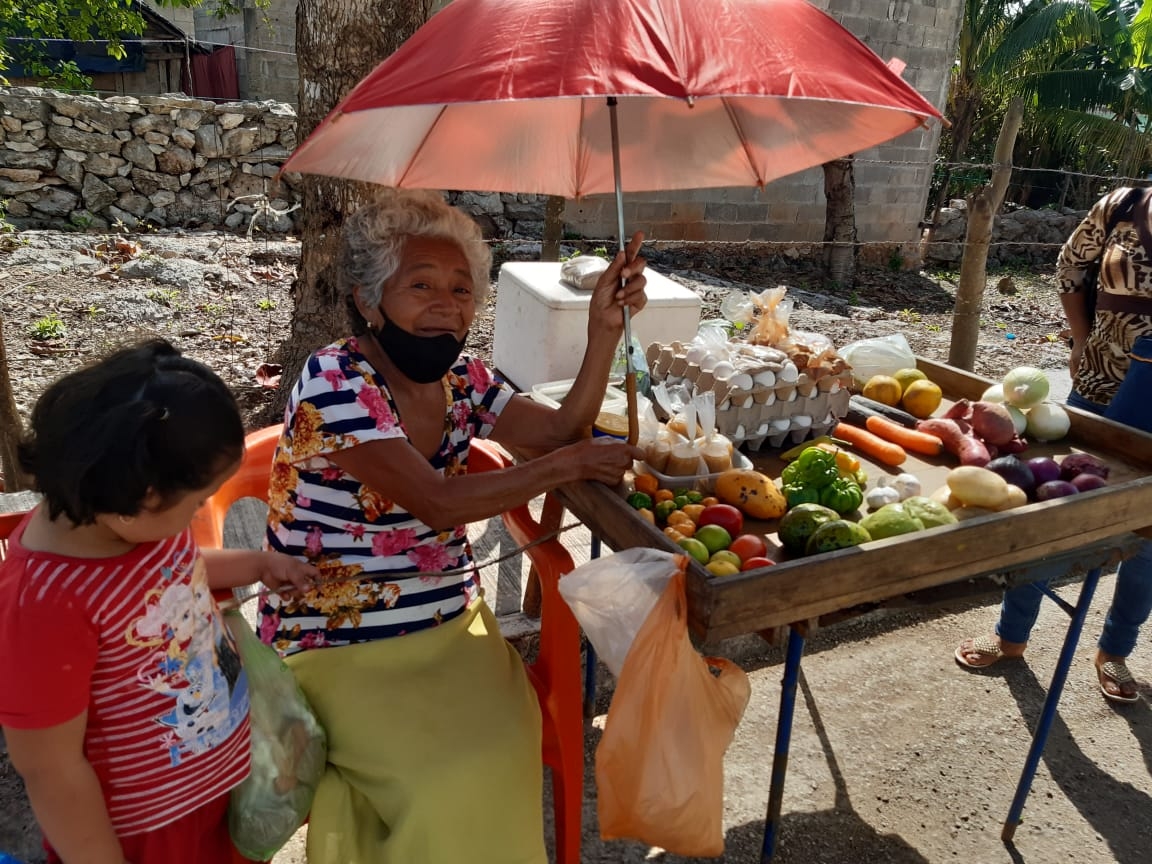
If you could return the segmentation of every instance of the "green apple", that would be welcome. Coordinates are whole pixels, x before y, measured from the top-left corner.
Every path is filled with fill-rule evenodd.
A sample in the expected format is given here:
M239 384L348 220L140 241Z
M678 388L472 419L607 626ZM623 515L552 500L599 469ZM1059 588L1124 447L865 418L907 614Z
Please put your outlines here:
M715 553L728 548L732 540L730 533L718 525L710 524L698 527L694 537L707 548L709 556Z

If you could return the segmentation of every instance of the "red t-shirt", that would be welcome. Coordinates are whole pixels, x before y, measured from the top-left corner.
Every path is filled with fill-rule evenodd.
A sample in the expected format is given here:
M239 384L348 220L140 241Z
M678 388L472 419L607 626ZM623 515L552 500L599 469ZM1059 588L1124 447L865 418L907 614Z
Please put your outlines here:
M99 779L115 831L124 837L165 826L229 790L246 776L249 766L248 691L239 656L208 589L204 565L189 530L160 542L142 544L121 557L82 560L23 548L21 541L28 519L11 536L6 560L0 565L0 726L35 730L60 724L88 711L84 750Z

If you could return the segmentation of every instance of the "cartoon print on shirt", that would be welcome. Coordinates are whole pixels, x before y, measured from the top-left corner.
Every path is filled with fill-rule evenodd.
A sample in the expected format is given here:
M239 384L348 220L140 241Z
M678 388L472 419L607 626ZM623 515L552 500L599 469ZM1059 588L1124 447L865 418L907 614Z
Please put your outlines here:
M158 740L167 748L172 765L178 765L186 757L205 752L228 738L243 721L247 710L247 682L234 645L215 608L206 579L203 561L197 556L175 557L171 567L161 568L162 582L146 594L144 613L132 622L125 637L129 644L156 649L136 673L141 686L172 698L172 707L154 718L165 730Z

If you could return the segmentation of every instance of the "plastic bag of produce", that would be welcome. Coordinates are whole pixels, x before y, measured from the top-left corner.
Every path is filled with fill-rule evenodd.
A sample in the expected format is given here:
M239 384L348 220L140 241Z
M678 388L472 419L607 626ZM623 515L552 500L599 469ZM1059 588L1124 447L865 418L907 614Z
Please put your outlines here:
M663 551L639 547L589 561L563 576L559 582L559 590L593 646L599 659L618 677L633 641L677 567L677 555Z
M717 856L723 854L723 758L750 697L750 685L744 672L729 660L700 657L688 639L684 567L682 558L628 652L595 756L599 824L603 839L633 838L683 856Z
M875 375L892 375L899 370L916 367L916 358L903 333L898 333L857 341L846 346L839 351L840 356L851 366L854 379L862 385Z
M230 834L237 851L252 860L269 861L304 822L310 810L316 787L325 770L327 752L325 734L297 684L294 675L271 647L263 644L238 611L226 613L225 620L237 644L249 687L251 740L251 769L247 778L231 792L229 811Z

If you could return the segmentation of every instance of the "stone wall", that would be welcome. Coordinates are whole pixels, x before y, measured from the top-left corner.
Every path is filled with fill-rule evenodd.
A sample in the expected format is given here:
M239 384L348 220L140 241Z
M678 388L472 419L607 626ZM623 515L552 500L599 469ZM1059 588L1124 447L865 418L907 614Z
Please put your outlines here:
M989 250L988 261L992 264L1054 264L1061 246L1089 211L1063 208L1058 210L1038 210L1022 209L1001 213L995 218ZM963 201L953 201L951 207L941 209L932 243L924 247L924 263L940 266L959 266L963 252L963 243L967 229L967 211Z
M101 99L32 88L0 89L0 200L5 200L8 219L20 228L108 228L119 222L132 229L144 223L157 227L246 226L263 203L277 211L288 211L298 200L290 182L277 184L272 178L296 144L296 115L290 105L274 102L215 103L172 94L139 98L123 96ZM292 218L262 210L257 226L274 231L291 231Z

